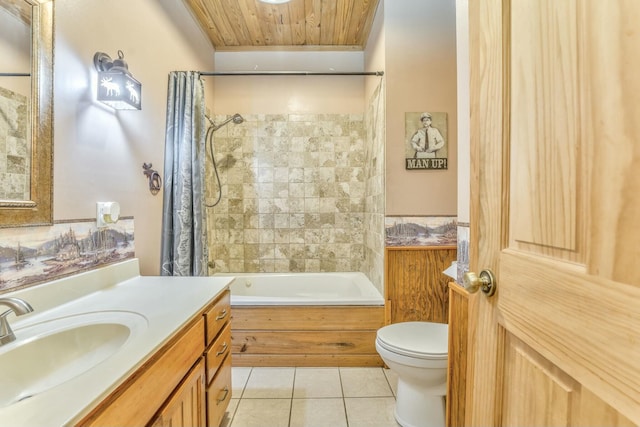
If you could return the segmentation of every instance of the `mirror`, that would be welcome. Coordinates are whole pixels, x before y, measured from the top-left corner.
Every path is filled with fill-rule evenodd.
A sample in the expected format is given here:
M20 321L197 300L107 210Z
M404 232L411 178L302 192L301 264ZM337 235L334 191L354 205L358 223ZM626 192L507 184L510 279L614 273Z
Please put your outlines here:
M0 64L0 177L0 187L0 227L35 225L50 225L52 221L52 178L53 120L53 0L0 0L0 29L13 28L17 30L0 32L0 44L3 60ZM28 61L20 60L27 48L30 52ZM27 34L22 39L17 36L21 33ZM13 52L10 56L4 52Z

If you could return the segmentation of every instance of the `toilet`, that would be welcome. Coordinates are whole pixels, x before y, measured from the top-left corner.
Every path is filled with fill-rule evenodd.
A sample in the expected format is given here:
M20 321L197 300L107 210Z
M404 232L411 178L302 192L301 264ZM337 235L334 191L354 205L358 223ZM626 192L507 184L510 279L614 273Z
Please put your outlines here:
M448 325L428 322L402 322L383 327L377 331L376 350L389 368L397 374L398 379L395 414L396 421L403 427L445 427L445 407L444 398L446 394L448 347Z

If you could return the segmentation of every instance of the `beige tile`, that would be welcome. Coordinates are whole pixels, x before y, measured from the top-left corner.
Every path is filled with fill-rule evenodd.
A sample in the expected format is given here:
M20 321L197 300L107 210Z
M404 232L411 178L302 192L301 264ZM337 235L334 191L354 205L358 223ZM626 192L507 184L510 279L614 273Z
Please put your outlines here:
M397 396L397 391L398 375L393 371L389 369L383 369L383 371L392 390L394 396Z
M289 418L291 403L291 399L247 399L243 398L239 404L230 427L287 427L289 423Z
M349 427L398 427L399 425L395 420L394 416L395 404L395 399L392 397L380 397L376 398L344 398Z
M342 397L342 390L340 380L340 376L338 368L297 368L295 376L293 398L323 398Z
M252 369L253 368L247 367L232 367L232 399L241 397Z
M242 397L245 398L268 398L272 399L283 398L292 398L293 383L295 368L253 368L249 377Z
M344 397L392 397L393 393L385 376L382 368L340 368L340 373Z
M289 427L347 427L347 423L345 413L343 398L324 398L320 399L292 399L291 418Z
M220 427L230 427L236 410L239 403L240 399L236 399L232 398L229 402L229 406L227 408L226 414L223 418Z

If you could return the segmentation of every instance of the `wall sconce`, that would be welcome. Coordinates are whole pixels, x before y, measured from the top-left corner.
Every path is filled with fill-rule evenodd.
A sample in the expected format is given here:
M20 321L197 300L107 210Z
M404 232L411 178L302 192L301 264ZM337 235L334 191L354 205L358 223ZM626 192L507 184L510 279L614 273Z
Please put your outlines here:
M98 79L97 100L116 109L141 109L141 83L136 80L130 73L122 51L118 49L118 59L112 60L110 56L102 52L96 52L94 56L94 64L98 72Z

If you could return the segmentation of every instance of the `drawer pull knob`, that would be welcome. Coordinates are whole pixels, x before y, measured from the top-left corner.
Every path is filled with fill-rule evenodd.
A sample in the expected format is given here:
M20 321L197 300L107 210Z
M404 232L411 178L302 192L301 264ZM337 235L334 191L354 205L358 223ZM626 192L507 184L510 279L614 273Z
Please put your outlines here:
M226 387L220 392L223 393L223 394L221 398L217 399L216 404L217 405L218 405L226 400L227 396L228 396L229 390L228 386L224 386Z
M224 342L221 350L216 353L216 356L219 356L225 353L228 347L226 342Z
M227 311L226 309L222 309L224 310L214 319L216 320L220 320L226 317L227 313Z

